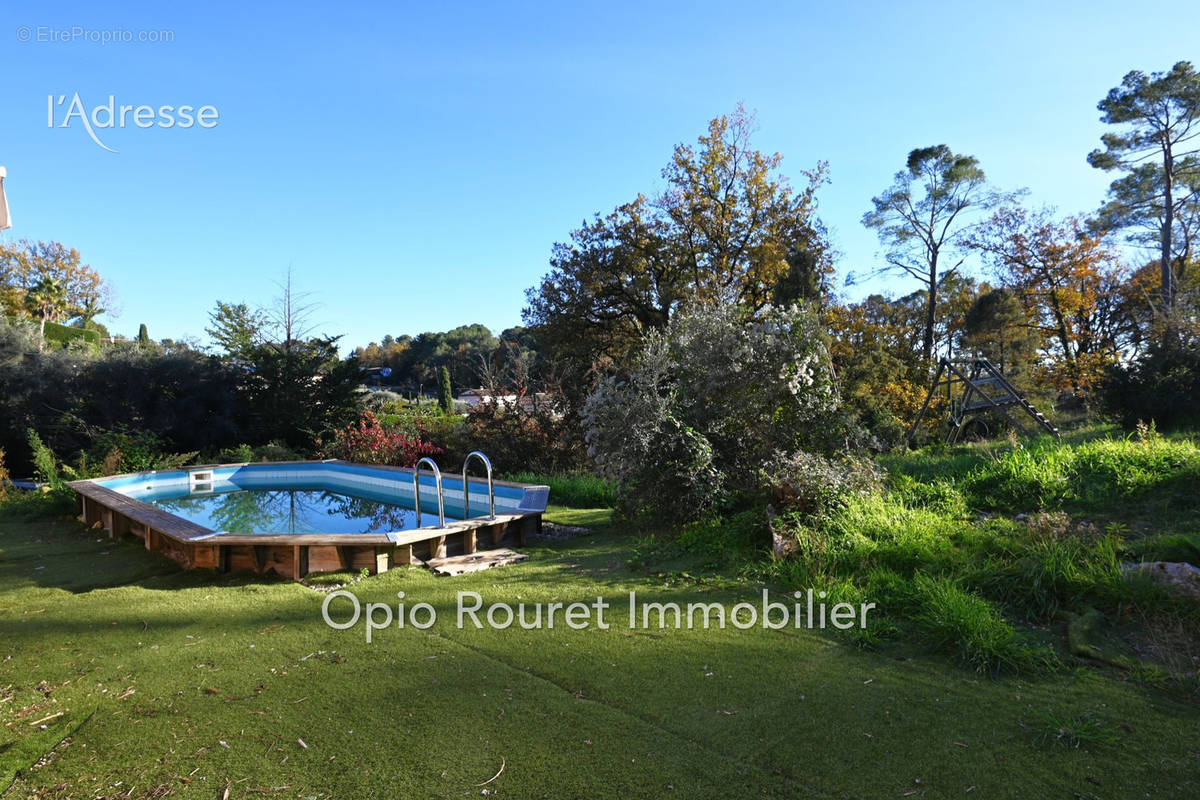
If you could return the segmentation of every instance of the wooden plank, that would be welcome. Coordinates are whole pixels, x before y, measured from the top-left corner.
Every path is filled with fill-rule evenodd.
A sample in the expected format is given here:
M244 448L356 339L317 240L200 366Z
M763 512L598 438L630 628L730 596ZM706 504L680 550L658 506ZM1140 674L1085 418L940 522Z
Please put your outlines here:
M68 484L76 493L85 497L85 524L89 525L98 519L105 523L105 528L111 531L111 519L104 518L116 512L142 524L150 525L169 537L183 541L213 535L212 530L183 519L175 515L88 481L76 481Z
M332 572L342 570L341 561L335 546L309 546L308 565L310 572Z
M353 546L365 545L380 546L393 544L393 540L387 534L220 534L211 538L229 544L272 545L294 546L299 545Z
M239 545L229 547L229 571L234 572L258 572L258 562L253 545Z
M283 577L295 578L294 548L275 546L259 546L255 548L259 573L264 574L273 572Z
M489 528L496 524L501 524L517 520L527 516L527 514L498 514L495 520L489 520L485 518L476 518L471 520L455 522L449 522L446 526L437 528L426 527L398 532L390 534L390 541L396 544L413 544L424 541L434 537L469 530L477 530L483 528Z
M215 545L191 544L192 556L192 566L198 568L211 568L220 569L221 560L221 555L220 551L225 549Z
M492 568L521 562L527 560L530 556L505 548L493 550L481 551L470 554L430 559L426 564L437 576L450 576L466 574Z
M442 535L440 536L430 537L428 540L430 559L434 559L446 556L446 537Z

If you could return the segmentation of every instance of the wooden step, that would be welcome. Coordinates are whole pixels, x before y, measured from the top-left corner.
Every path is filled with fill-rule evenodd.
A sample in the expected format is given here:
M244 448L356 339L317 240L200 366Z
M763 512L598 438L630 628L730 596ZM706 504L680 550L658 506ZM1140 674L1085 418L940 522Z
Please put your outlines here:
M522 554L507 548L500 548L461 555L429 559L425 564L438 576L455 576L525 561L530 557L526 554Z

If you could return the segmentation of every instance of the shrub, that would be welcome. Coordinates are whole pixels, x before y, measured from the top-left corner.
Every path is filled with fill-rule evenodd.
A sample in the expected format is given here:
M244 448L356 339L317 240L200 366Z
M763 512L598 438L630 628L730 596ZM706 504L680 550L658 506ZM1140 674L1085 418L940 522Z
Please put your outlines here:
M260 441L280 441L292 448L307 451L331 431L353 424L359 417L361 409L360 387L362 372L355 358L343 360L338 356L336 338L317 337L307 340L255 346L245 353L251 368L241 376L237 392L242 412L254 439Z
M1194 333L1180 332L1175 336L1165 337L1154 342L1140 358L1128 366L1115 366L1101 386L1101 402L1103 410L1129 430L1140 421L1155 421L1162 429L1169 429L1200 426L1200 406L1195 402L1200 395L1200 337Z
M442 413L438 407L433 405L416 405L401 401L388 407L387 413L381 414L380 419L388 426L410 438L429 442L442 450L448 466L452 468L458 466L468 451L464 449L463 437L464 421L461 416Z
M240 444L235 447L222 449L218 452L217 459L219 463L248 463L257 460L255 457L254 448L247 444Z
M100 344L100 335L98 331L73 327L48 321L45 325L45 339L47 344L65 348L77 343L93 348L98 348Z
M133 472L174 469L194 461L199 452L174 453L163 439L150 430L118 430L97 432L89 449L80 459L79 471L84 474L94 473L105 475Z
M797 307L748 315L736 306L718 304L692 307L678 313L665 330L649 336L624 381L613 377L600 382L585 403L582 419L589 453L603 475L617 482L621 509L627 513L653 516L664 522L702 518L731 493L742 488L776 452L794 452L821 441L823 447L838 400L817 320L810 310Z
M0 423L0 446L5 448L14 469L26 475L33 467L25 429L34 428L47 446L65 458L92 451L96 437L106 431L143 430L151 432L161 439L163 452L214 451L244 439L234 393L239 373L219 362L193 352L164 353L127 346L107 347L98 354L60 350L32 351L22 326L0 324Z
M296 452L279 442L271 442L265 445L253 446L246 444L241 444L235 447L222 449L217 453L216 460L221 463L278 462L304 460L304 456Z
M36 477L43 481L54 489L62 488L63 482L57 459L52 451L42 441L36 431L30 428L27 432L28 442L32 457Z
M277 441L273 441L252 448L253 460L258 461L271 462L303 460L303 456L290 448L284 443Z
M482 403L470 410L462 424L457 440L462 457L471 450L485 451L498 471L511 472L522 470L553 473L579 469L585 462L578 435L577 421L561 412L559 403L553 401L527 402L524 395L519 395L516 403Z
M796 513L804 522L813 523L821 521L834 511L845 508L849 499L855 495L864 495L878 490L883 482L880 471L871 459L845 455L832 459L817 454L799 451L789 454L777 454L765 468L765 480L777 509L784 513Z
M421 458L441 454L442 449L422 439L408 436L401 432L386 428L373 413L365 411L357 423L334 432L333 440L321 450L324 457L337 458L365 464L384 464L411 467Z
M454 398L452 388L450 372L447 366L442 366L439 372L439 405L443 413L452 413L454 409Z
M378 389L374 391L364 391L360 392L364 408L379 415L393 412L398 407L404 405L404 397L398 393L390 390Z

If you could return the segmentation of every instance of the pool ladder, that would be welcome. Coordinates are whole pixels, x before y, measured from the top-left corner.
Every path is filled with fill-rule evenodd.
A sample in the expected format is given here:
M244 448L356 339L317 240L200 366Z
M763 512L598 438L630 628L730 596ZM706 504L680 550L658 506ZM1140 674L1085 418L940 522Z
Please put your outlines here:
M437 495L439 527L445 527L444 494L441 472L436 463L429 457L422 457L416 464L413 472L414 502L417 528L421 527L421 510L419 476L422 464L428 464L434 475ZM472 451L465 458L462 468L462 482L464 498L464 519L470 519L470 490L467 475L469 464L474 457L485 465L488 491L489 515L486 519L495 520L494 484L492 464L486 455L480 451Z

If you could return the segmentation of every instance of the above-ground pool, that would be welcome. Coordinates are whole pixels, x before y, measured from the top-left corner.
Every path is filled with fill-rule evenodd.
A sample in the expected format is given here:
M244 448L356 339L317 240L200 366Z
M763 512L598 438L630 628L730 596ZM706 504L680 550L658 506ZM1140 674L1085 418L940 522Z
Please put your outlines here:
M465 508L462 476L442 475L440 504L438 480L432 472L418 472L419 498L414 494L413 469L332 461L220 465L141 473L72 482L84 523L103 527L116 537L129 533L186 566L275 573L298 579L311 572L365 568L374 573L417 560L472 553L481 548L523 543L526 535L538 531L548 499L548 487L496 481L491 499L485 478L468 478L470 509Z

